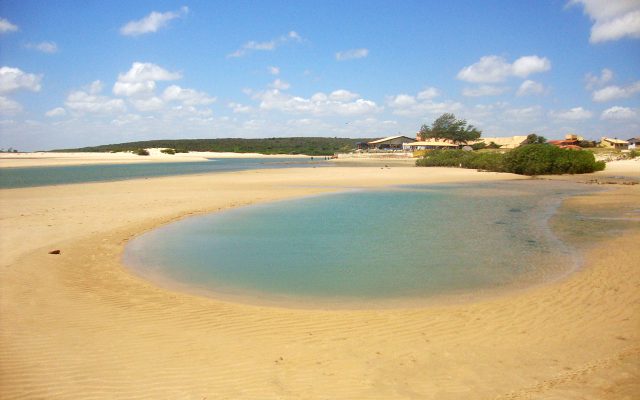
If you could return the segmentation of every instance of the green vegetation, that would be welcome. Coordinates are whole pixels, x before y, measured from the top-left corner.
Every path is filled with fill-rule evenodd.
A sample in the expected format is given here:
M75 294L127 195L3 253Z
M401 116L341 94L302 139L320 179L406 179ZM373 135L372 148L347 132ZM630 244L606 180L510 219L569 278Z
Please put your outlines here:
M163 153L165 154L174 155L176 153L175 149L169 148L164 149L160 150L162 154Z
M115 144L81 148L52 150L56 152L119 152L136 151L141 148L155 148L174 149L176 153L194 151L233 152L240 153L285 154L332 155L337 152L347 152L352 150L357 142L368 141L373 139L361 139L314 137L292 137L288 138L244 139L235 138L219 139L190 139L168 140L156 140Z
M593 153L587 151L563 149L554 146L543 144L532 144L517 148L506 153L488 152L468 152L460 150L434 150L416 162L416 166L450 166L500 172L509 172L524 175L563 174L575 174L588 173L605 169L605 163L601 161L596 161Z
M467 120L457 120L454 114L446 113L435 120L431 126L427 125L422 125L419 133L422 140L433 139L446 139L450 140L454 143L461 143L466 144L467 142L476 140L480 138L482 132L474 127L473 125L467 125Z
M546 138L542 137L544 136L539 136L533 133L528 135L524 144L542 144L546 143Z
M640 156L640 152L637 150L633 149L629 151L628 156L631 159L633 159L639 156Z
M136 154L140 156L149 156L149 152L145 149L144 148L140 148L135 151L135 155Z

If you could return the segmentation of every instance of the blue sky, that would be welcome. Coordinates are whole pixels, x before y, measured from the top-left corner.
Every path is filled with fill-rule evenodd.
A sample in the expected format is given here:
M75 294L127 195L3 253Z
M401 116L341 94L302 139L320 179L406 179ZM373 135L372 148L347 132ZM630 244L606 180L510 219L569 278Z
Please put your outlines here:
M479 127L487 137L536 133L554 139L572 131L594 140L606 135L624 138L640 135L640 0L420 1L83 1L1 0L0 5L0 147L37 150L164 138L189 138L303 136L379 137L397 134L413 136L422 124L429 123L447 111Z

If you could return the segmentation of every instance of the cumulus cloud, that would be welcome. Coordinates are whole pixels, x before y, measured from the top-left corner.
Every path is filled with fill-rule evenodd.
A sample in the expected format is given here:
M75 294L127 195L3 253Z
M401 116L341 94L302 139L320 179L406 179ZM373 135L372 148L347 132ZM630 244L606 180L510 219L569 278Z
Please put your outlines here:
M571 0L569 4L573 5L578 4L584 6L584 11L594 23L591 28L590 43L598 43L618 40L626 37L633 38L640 38L640 3L636 0Z
M4 18L0 18L0 33L5 33L14 32L18 30L18 27L14 24L12 23L8 20Z
M490 85L482 85L475 88L464 88L462 93L464 96L471 97L495 96L505 93L510 88Z
M252 111L252 108L249 106L233 102L229 102L228 107L232 109L233 113L248 113Z
M265 42L250 41L245 43L237 50L227 55L227 58L235 58L244 56L254 51L272 51L284 44L290 42L303 42L301 37L296 31L291 31L287 34Z
M119 74L117 82L113 85L113 93L120 96L135 97L141 97L150 96L154 93L156 86L156 81L168 81L180 79L182 75L176 72L171 72L155 64L151 63L134 62L128 72Z
M13 92L19 90L28 90L36 92L41 89L41 83L42 75L38 75L26 73L18 68L14 68L4 66L0 68L0 93L3 94Z
M254 98L261 101L259 107L264 110L276 110L289 113L307 113L315 115L356 115L378 112L382 109L375 102L361 98L354 99L350 92L343 90L338 90L328 94L320 92L315 94L309 98L305 98L284 93L276 89L273 89L255 94Z
M50 110L45 113L45 116L50 117L58 117L66 115L66 111L64 108L60 107L56 107L56 108Z
M517 96L534 95L540 94L544 93L544 86L540 83L536 82L532 80L525 80L520 86L517 92Z
M86 113L107 114L127 111L124 101L121 99L114 99L94 93L82 90L78 90L70 93L67 98L65 104L68 109L80 113Z
M606 120L624 120L636 118L639 114L634 110L627 107L614 106L610 108L603 111L601 115L601 119Z
M551 69L551 63L547 58L534 55L520 57L512 63L507 62L505 58L494 55L484 56L477 62L464 68L458 73L457 78L464 81L476 83L496 83L505 81L509 77L515 76L523 78L535 73L545 72Z
M139 111L146 112L153 112L162 110L165 106L165 102L157 96L153 96L148 98L134 98L130 99L130 103Z
M5 115L14 115L22 111L22 107L19 103L4 96L0 96L0 114Z
M165 81L176 80L182 78L181 74L177 72L170 72L155 64L151 63L134 62L129 71L124 74L119 74L118 80L124 82L133 82L156 81Z
M565 111L555 112L551 112L551 116L557 119L568 120L581 120L588 119L592 117L592 113L589 111L581 107L574 107L569 110Z
M592 93L592 97L593 101L600 102L605 102L618 99L627 98L631 97L640 91L640 81L638 81L624 87L615 86L615 85L605 87L601 89L597 90Z
M43 53L52 54L57 52L58 51L58 47L56 43L55 42L45 41L46 42L36 43L29 43L25 45L26 48L35 50L39 51Z
M174 101L178 101L187 106L208 105L213 103L217 100L215 97L211 97L205 93L197 91L192 89L182 88L176 85L171 85L164 90L163 95L163 99L169 102Z
M462 109L462 104L450 101L436 102L433 99L439 95L439 91L435 88L427 88L416 95L402 94L394 95L387 98L387 105L393 110L393 114L405 116L419 116L439 114L446 112L454 112Z
M129 36L136 36L144 34L156 32L160 29L166 27L171 20L182 17L188 14L189 10L185 5L179 9L180 10L161 13L154 11L145 17L139 20L131 21L121 27L120 32L122 35Z
M281 90L285 90L290 88L290 84L280 79L276 79L270 84L269 85L270 88Z
M601 72L599 76L589 73L585 74L586 87L588 90L592 90L597 87L600 87L612 80L615 74L610 69L604 68Z
M363 58L367 57L369 53L369 50L365 48L359 48L357 49L352 49L338 52L335 54L336 60L341 61Z

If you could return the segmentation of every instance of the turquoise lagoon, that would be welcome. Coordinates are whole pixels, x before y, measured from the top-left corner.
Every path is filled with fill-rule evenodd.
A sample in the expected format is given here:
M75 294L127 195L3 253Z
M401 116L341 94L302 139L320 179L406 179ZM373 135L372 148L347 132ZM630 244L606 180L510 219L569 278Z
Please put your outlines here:
M337 300L358 302L412 299L426 299L447 295L463 296L511 287L523 287L559 277L577 268L576 254L555 236L549 227L549 219L565 197L588 191L584 185L529 180L492 183L477 183L400 187L383 190L357 190L249 206L186 219L166 225L135 238L125 247L124 262L135 272L164 286L185 288L222 296L240 297L249 302L263 300L310 301L318 306Z

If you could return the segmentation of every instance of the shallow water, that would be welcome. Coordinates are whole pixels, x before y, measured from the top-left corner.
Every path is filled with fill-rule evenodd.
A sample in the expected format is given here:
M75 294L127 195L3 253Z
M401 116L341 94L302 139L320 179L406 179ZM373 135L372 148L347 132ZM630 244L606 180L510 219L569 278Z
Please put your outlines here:
M0 188L14 188L79 183L120 180L164 176L233 171L252 169L260 169L325 166L330 164L322 161L322 157L308 158L277 158L228 158L212 159L208 161L188 162L148 163L86 165L47 167L0 168Z
M387 190L353 191L244 207L219 213L193 217L158 228L131 241L125 249L124 262L137 273L166 285L171 282L215 293L264 299L282 297L320 302L332 299L364 301L371 300L425 298L441 295L465 294L514 286L522 287L558 277L577 267L577 258L570 248L556 238L549 227L548 220L564 197L589 191L589 187L556 182L512 181L504 182L399 187Z

